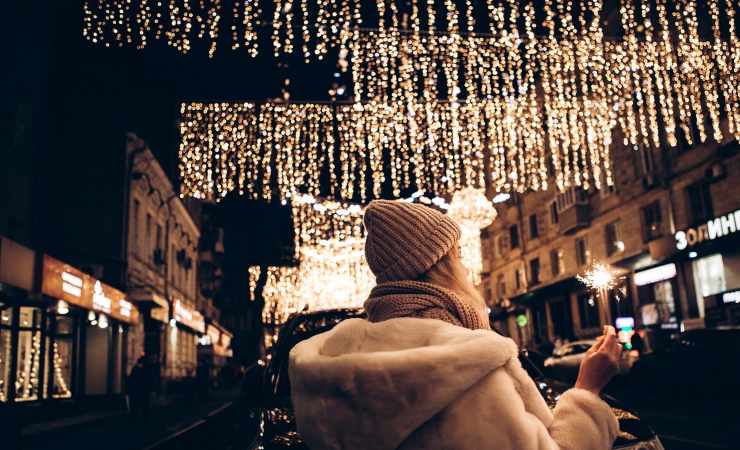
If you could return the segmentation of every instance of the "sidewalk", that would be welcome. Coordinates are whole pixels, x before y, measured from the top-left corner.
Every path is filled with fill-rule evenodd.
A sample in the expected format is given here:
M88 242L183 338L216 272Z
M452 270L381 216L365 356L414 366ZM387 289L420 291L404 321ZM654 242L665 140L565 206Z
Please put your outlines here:
M148 419L144 422L133 420L123 412L117 413L105 412L95 415L79 416L49 423L29 425L22 430L21 448L27 450L40 450L44 449L64 450L68 449L81 450L133 450L142 449L204 418L212 411L235 399L240 391L234 390L212 392L207 401L190 401L181 397L176 397L166 403L153 406Z

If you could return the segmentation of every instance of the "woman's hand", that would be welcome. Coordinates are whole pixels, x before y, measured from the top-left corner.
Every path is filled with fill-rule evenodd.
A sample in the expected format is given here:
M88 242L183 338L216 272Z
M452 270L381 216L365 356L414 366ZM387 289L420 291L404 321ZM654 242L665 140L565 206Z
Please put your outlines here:
M575 387L590 391L598 395L613 377L618 373L622 347L618 341L614 328L610 326L605 326L604 333L591 348L587 351L584 359L581 364L579 374L576 382Z

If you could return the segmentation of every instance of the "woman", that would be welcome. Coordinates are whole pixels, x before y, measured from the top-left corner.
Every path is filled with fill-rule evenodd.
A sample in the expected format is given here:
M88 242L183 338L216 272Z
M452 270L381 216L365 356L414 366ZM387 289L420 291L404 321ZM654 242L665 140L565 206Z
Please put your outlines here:
M616 372L620 347L611 328L585 357L575 388L565 392L551 413L532 380L519 364L516 343L490 330L486 304L468 278L459 251L460 230L450 218L422 205L380 200L372 202L365 211L366 259L378 282L365 304L369 320L353 319L342 322L332 330L298 344L289 356L292 396L298 430L312 450L335 449L378 449L532 450L545 449L600 450L610 449L618 431L618 422L607 404L597 394Z

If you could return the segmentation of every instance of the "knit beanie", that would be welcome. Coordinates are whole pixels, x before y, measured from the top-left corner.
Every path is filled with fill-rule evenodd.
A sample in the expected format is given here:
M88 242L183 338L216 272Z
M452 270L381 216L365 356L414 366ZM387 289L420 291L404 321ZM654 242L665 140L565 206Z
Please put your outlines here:
M369 204L364 213L364 224L366 231L365 256L369 266L376 277L377 283L404 280L414 280L434 266L460 239L460 229L456 223L447 216L427 206L402 201L376 200Z

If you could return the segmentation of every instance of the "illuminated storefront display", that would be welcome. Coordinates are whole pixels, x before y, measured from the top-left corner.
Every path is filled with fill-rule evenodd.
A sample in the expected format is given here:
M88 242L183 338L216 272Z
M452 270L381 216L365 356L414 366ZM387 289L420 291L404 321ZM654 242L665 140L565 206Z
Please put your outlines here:
M86 395L113 395L122 393L125 362L124 346L128 325L138 323L138 311L122 292L63 262L44 254L42 264L40 297L20 296L8 303L4 297L0 306L0 402L20 404L45 400L64 400Z

